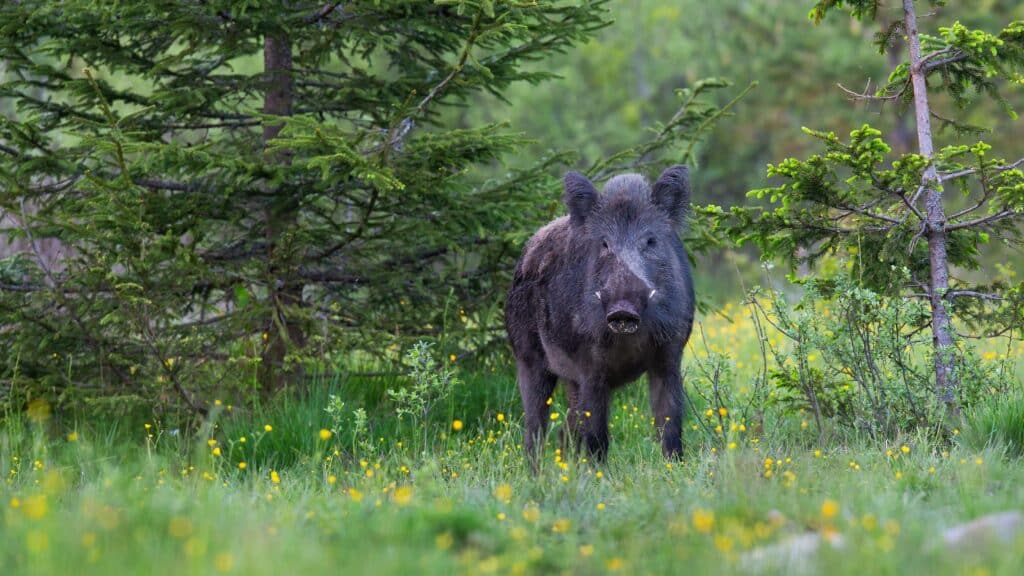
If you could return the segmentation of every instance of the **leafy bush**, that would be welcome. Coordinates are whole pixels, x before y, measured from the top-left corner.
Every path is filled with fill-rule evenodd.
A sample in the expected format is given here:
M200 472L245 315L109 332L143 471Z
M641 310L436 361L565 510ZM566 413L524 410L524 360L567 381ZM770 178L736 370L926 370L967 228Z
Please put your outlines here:
M807 412L812 414L820 433L825 418L846 427L885 437L920 426L944 433L950 429L945 409L934 393L930 335L926 330L930 316L926 300L887 296L863 287L844 273L830 279L805 280L803 298L791 306L780 292L753 290L748 300L762 322L773 330L773 338L762 336L765 353L762 359L770 387L764 404L788 414ZM1006 363L983 363L968 343L957 341L960 386L957 401L961 406L974 406L982 396L1007 389Z
M410 385L400 388L387 390L388 396L394 404L398 419L408 418L412 423L414 430L421 430L425 441L427 434L422 425L426 424L433 408L440 402L449 398L453 389L459 384L459 380L449 367L438 364L433 355L430 343L422 341L415 344L406 355Z

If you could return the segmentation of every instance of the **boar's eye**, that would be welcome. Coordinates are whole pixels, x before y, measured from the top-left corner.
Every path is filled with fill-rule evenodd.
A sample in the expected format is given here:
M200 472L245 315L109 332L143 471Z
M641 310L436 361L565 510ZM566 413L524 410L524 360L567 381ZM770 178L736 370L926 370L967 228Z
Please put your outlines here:
M602 249L608 250L608 245L607 240L602 240Z
M656 238L652 236L647 238L646 243L646 247L649 248L653 248L656 244Z

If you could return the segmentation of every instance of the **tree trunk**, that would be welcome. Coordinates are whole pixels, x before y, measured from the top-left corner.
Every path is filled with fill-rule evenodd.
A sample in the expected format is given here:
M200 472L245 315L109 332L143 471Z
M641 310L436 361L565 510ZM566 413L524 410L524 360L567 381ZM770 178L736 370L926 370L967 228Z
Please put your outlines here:
M946 217L936 168L932 163L925 172L922 181L925 197L926 238L928 242L929 254L931 321L937 396L951 412L956 412L955 393L958 384L954 368L954 353L951 320L946 307L945 295L949 286L949 276L945 225ZM910 60L910 71L913 90L917 133L920 154L931 160L934 154L925 71L923 67L914 0L903 0L904 17Z
M265 234L267 242L268 292L270 311L264 330L266 339L260 370L260 380L264 391L278 389L288 382L301 377L301 371L286 372L285 358L289 348L302 348L305 343L305 334L298 321L290 316L289 310L301 305L303 286L286 260L290 257L279 254L278 249L282 237L296 223L295 202L281 195L288 193L286 188L274 195L265 209ZM290 116L293 108L292 52L289 38L285 34L275 35L267 34L264 45L264 73L267 84L263 112L277 116ZM263 143L265 147L280 133L282 125L270 121L263 126ZM290 154L286 151L278 151L272 155L267 153L268 162L286 165L290 164Z

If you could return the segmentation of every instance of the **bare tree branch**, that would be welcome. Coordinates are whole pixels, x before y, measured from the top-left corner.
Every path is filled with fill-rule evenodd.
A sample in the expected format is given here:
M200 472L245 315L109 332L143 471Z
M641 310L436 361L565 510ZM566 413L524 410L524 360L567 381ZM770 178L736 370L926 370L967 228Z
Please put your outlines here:
M940 175L940 182L943 182L953 180L977 173L978 169L976 168L971 168ZM1010 164L1000 166L992 167L992 170L1001 172L1018 168L1022 164L1024 164L1024 157Z
M947 232L968 228L988 225L1012 217L1022 214L1014 210L1005 209L997 213L972 220L960 222L952 225L948 224L944 225L944 230Z
M957 290L955 291L948 291L945 296L948 299L963 297L967 297L981 299L985 300L1000 301L1004 300L1004 298L996 294L967 290Z
M899 91L891 95L881 96L864 92L857 92L849 89L837 82L837 86L853 100L860 101L895 101L902 97L910 83L908 81Z
M304 21L308 24L313 24L318 22L329 16L333 12L340 6L340 2L326 4L315 13L307 17Z
M844 206L839 206L840 209L848 211L847 213L842 215L842 217L848 216L852 213L854 213L869 217L874 219L893 224L898 226L903 224L905 220L895 218L872 212L864 207Z

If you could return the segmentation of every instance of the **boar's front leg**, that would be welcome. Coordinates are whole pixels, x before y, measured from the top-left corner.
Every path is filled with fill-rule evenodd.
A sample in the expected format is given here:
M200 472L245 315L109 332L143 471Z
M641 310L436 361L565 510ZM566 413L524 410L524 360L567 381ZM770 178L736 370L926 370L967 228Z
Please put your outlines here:
M574 455L578 453L580 448L580 438L583 414L580 408L580 387L577 382L570 380L563 380L563 385L567 396L568 404L566 423L561 429L561 447L563 456Z
M517 381L523 403L525 420L524 443L525 452L532 468L536 471L538 466L538 458L543 445L543 440L546 433L549 419L550 407L548 403L557 382L557 377L547 370L542 360L538 358L517 361Z
M680 370L681 352L664 354L655 367L648 374L650 403L656 426L661 440L663 452L666 458L679 459L682 455L682 442L681 435L684 410L684 401Z
M578 419L577 428L580 440L585 446L589 455L597 462L603 462L606 457L609 445L608 419L610 392L608 385L602 381L591 381L581 385L576 410Z

